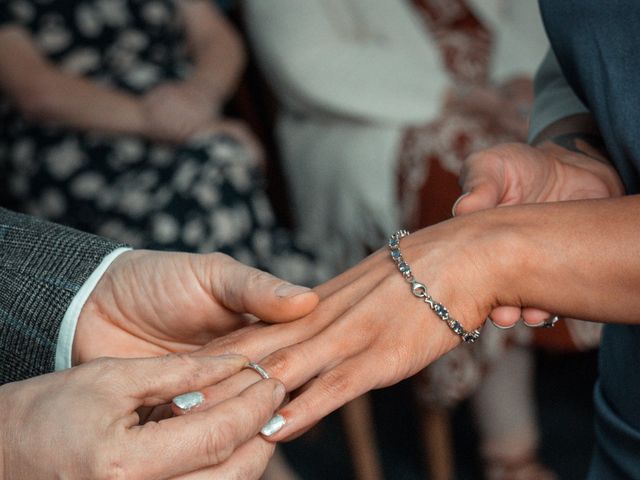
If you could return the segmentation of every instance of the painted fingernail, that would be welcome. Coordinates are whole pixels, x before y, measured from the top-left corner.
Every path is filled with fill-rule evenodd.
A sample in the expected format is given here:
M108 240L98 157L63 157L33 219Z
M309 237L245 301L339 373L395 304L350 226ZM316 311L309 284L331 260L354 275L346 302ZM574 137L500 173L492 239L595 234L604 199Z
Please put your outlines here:
M287 298L293 297L301 294L309 292L311 289L307 287L285 283L280 285L276 288L275 293L278 297Z
M470 194L470 192L466 192L457 198L452 207L451 213L454 218L456 215L456 209L460 201L464 198Z
M177 396L172 399L172 403L183 411L187 412L203 403L204 399L203 393L198 391L190 392Z
M286 422L285 418L281 414L276 414L264 425L260 432L263 436L269 437L276 433L282 429Z

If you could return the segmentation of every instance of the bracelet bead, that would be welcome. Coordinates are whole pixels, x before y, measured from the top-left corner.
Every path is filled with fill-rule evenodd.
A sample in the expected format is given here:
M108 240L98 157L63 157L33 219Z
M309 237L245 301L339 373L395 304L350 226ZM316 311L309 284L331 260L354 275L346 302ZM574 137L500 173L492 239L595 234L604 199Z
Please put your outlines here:
M411 291L415 297L421 298L424 302L440 319L446 323L453 333L459 336L464 343L473 343L480 337L480 329L469 331L465 330L461 323L453 318L446 307L442 304L434 300L429 293L426 285L417 281L414 277L410 267L403 257L400 248L400 239L409 235L408 230L400 230L389 237L388 245L391 257L406 281L411 284Z

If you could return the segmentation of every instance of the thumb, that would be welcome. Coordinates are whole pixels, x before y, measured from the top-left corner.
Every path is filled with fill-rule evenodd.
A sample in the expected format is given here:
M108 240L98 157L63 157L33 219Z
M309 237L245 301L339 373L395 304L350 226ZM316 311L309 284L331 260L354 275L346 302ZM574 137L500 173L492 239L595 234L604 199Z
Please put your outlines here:
M238 313L249 313L265 321L272 322L290 321L306 315L314 309L320 300L317 293L306 287L291 284L272 275L254 268L242 264L227 256L221 255L216 255L221 264L215 270L215 277L212 282L212 294L218 301L231 311Z
M495 182L490 181L480 184L463 194L457 199L452 208L452 216L458 216L463 215L486 209L497 207L501 198L501 194L500 190Z

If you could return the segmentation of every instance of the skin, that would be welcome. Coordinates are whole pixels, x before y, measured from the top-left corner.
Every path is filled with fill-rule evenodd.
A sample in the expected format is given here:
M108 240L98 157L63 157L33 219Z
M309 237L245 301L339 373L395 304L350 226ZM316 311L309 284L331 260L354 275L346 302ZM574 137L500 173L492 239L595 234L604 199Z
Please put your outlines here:
M173 355L151 359L100 359L71 369L1 386L0 397L4 408L0 414L3 427L0 433L0 475L6 479L91 478L109 478L163 479L167 478L196 479L220 471L235 472L241 479L258 478L255 472L264 470L274 446L255 436L284 398L285 388L275 380L260 381L236 396L202 413L141 424L137 409L168 403L173 396L215 383L239 371L248 361L242 356L218 357ZM247 463L238 469L238 461Z
M574 144L588 153L578 153L547 141L534 148L518 144L494 147L470 159L462 183L470 194L458 203L456 218L414 233L401 241L402 252L418 280L428 285L431 295L450 309L451 314L469 330L481 327L488 315L501 308L538 312L553 312L562 316L602 322L638 323L636 312L640 305L636 282L640 281L640 225L632 221L640 212L640 196L619 197L623 188L613 169L594 154L589 143L576 137ZM287 324L257 327L214 341L203 350L209 352L243 352L285 383L297 396L278 412L286 418L286 425L270 439L283 440L300 434L331 411L368 390L390 385L410 376L461 342L447 326L410 293L410 287L403 279L384 248L351 269L315 289L322 299L316 310L303 319ZM246 372L212 387L212 393L229 395L243 387L248 378ZM507 320L515 323L520 315Z
M317 294L305 287L292 285L266 273L244 265L223 254L217 253L203 255L137 250L123 253L114 261L98 283L81 311L74 340L72 356L74 366L105 356L123 357L163 355L169 353L194 351L213 339L255 322L256 317L271 322L289 321L307 315L318 303Z
M7 26L0 29L0 91L13 101L23 116L33 122L46 124L53 123L77 130L112 134L141 136L153 141L179 143L204 130L234 134L234 124L220 117L219 113L224 103L235 89L245 61L243 46L237 34L212 3L200 0L183 0L178 3L178 11L184 25L188 50L194 65L193 73L185 80L165 82L141 96L113 88L99 85L85 78L65 72L52 63L41 53L27 30L17 26Z
M273 445L256 435L282 401L285 389L278 390L278 380L261 381L254 371L243 388L217 401L216 408L194 413L183 421L168 418L166 405L174 396L207 387L241 373L249 359L236 355L219 358L192 353L212 339L239 327L255 323L255 315L273 322L293 320L308 313L318 304L317 294L307 288L289 284L268 274L243 265L222 254L199 255L131 250L122 254L114 261L98 283L81 311L73 345L73 363L79 367L1 386L0 399L4 407L0 413L0 478L12 479L53 478L130 478L151 479L178 478L190 480L218 475L222 478L254 479L260 476L273 452ZM151 359L115 359L106 357L158 357Z

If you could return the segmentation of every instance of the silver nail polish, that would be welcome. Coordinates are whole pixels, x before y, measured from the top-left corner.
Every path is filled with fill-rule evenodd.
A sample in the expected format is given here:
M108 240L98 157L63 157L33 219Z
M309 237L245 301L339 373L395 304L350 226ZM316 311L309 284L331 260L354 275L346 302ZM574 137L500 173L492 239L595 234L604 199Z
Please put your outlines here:
M172 403L185 412L187 412L203 403L204 399L204 394L198 391L190 392L177 396L173 398Z
M264 425L260 432L263 435L267 437L271 436L279 431L285 425L286 421L284 417L280 414L276 414Z

